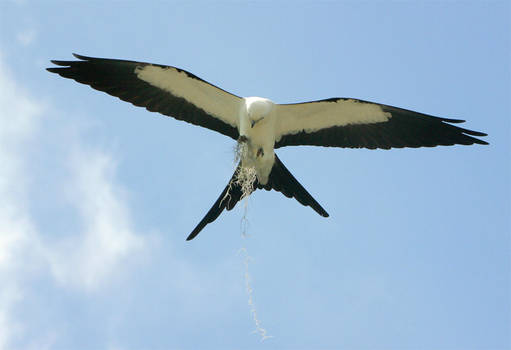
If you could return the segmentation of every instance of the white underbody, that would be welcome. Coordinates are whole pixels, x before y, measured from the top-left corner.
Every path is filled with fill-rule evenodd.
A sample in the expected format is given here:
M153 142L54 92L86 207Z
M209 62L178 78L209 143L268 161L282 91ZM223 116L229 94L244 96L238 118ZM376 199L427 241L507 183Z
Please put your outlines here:
M243 103L239 114L239 127L240 141L245 143L245 151L241 153L241 162L243 167L253 167L256 171L258 181L263 185L268 182L268 178L274 163L275 156L274 152L276 120L275 119L275 104L271 101L267 99L258 97L249 97L243 99Z

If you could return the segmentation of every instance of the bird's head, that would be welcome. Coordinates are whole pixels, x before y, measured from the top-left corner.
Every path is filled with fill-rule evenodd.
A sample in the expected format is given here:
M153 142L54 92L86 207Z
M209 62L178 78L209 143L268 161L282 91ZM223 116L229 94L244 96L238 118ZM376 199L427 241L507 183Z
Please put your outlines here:
M273 103L266 99L253 97L247 99L247 112L248 118L251 128L252 128L258 123L266 118L270 113L272 109Z

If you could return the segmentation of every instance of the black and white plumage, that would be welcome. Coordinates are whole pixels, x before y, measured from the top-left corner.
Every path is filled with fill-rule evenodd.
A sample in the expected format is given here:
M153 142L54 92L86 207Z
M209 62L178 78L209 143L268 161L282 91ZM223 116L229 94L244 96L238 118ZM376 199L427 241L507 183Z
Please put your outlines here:
M209 83L188 72L175 67L133 61L87 57L74 54L78 61L51 61L59 67L46 68L51 72L87 85L153 112L158 112L171 117L214 130L243 143L247 147L238 166L255 168L256 176L251 191L258 189L277 190L311 208L323 216L328 218L328 214L291 174L274 153L275 148L296 145L308 145L355 148L384 149L408 147L431 147L439 145L467 145L488 143L477 138L487 134L452 125L465 121L436 117L399 108L350 98L335 98L295 104L276 104L267 99L256 97L241 98ZM224 209L231 210L242 197L242 189L235 180L236 171L229 183L211 209L187 238L192 239L209 223L213 222Z

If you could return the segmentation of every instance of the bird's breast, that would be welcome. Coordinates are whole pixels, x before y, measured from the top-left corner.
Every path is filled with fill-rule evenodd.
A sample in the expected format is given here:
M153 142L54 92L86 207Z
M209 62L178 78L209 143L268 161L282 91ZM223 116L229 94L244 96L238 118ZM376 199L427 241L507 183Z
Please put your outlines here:
M273 124L266 120L262 120L253 127L248 129L246 133L246 140L243 146L244 150L241 155L242 166L255 168L257 176L259 182L264 185L266 184L274 162L274 130L271 129Z

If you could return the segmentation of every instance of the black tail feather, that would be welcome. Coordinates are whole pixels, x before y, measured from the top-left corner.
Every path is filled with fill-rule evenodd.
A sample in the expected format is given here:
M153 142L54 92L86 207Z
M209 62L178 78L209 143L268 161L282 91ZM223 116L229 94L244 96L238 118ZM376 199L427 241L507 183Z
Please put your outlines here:
M257 188L269 190L273 189L284 194L287 198L294 198L304 206L309 206L313 209L320 215L327 218L329 215L288 170L275 154L275 162L269 177L268 183L265 185L257 184Z
M211 208L204 217L189 235L186 240L191 240L197 236L200 232L207 224L211 223L217 219L224 209L230 210L233 209L237 202L241 200L242 192L241 186L235 181L241 162L236 169L228 184L224 189L216 201ZM255 185L254 188L255 191Z
M329 215L321 206L293 176L275 154L275 162L270 173L268 182L264 185L260 184L257 179L253 184L252 192L258 189L263 189L269 190L273 189L284 194L287 198L294 198L303 205L309 206L313 209L320 215L327 218ZM235 181L240 165L239 163L231 179L209 211L190 234L186 240L191 240L196 237L205 226L217 219L224 209L230 210L234 208L237 203L241 200L242 194L241 186Z

